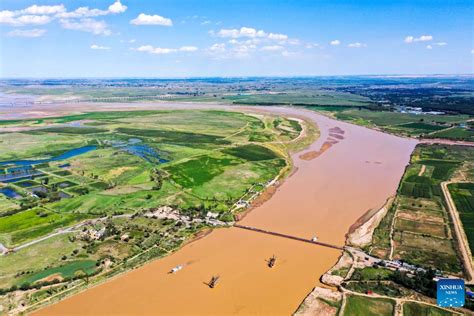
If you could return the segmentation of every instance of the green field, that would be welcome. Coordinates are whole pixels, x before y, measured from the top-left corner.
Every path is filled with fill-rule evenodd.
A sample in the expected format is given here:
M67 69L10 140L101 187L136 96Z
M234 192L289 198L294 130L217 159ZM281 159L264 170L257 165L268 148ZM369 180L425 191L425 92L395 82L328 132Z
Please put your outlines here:
M57 267L51 268L29 275L20 281L21 284L27 283L28 284L32 284L38 281L51 276L59 276L62 278L71 278L75 276L79 272L87 274L92 274L97 269L96 265L96 261L90 260L81 260L79 261L73 261Z
M471 130L464 128L455 127L434 133L431 134L430 137L435 138L443 138L455 140L470 141L474 141L474 132L471 128Z
M458 315L456 314L443 309L428 305L419 303L411 302L405 302L403 305L403 315L408 316L443 316Z
M326 90L319 91L301 91L297 93L286 92L277 94L247 94L224 97L224 100L229 100L237 104L241 104L264 105L268 104L289 105L302 105L309 106L307 105L320 106L361 106L368 105L371 103L368 98L353 94Z
M265 147L260 146L252 144L240 146L237 147L229 148L223 151L224 153L249 161L254 161L269 160L274 159L278 157L273 151Z
M231 221L235 203L263 190L268 182L288 171L289 149L309 141L304 137L295 142L303 128L299 122L289 118L261 115L257 116L236 112L201 110L181 111L151 111L88 113L55 118L1 122L12 127L32 127L30 131L0 133L0 176L15 177L13 181L0 184L20 194L17 200L0 195L0 243L7 247L16 247L76 224L83 224L73 232L47 239L2 257L0 264L0 289L4 290L14 286L31 287L40 282L74 278L80 275L90 274L103 268L106 261L111 265L122 264L126 268L176 249L185 240L205 227L205 217L208 212L218 213L218 220ZM162 206L168 206L187 216L201 221L188 223L171 219L159 219L147 214ZM151 252L129 263L127 259L155 247ZM77 153L63 160L54 158L76 149ZM26 160L30 161L26 170L22 169ZM90 146L88 151L80 151L84 146Z
M466 234L471 252L474 252L474 183L455 183L448 185L449 190L453 199L460 217L464 230Z
M342 315L347 316L357 316L361 315L372 316L393 315L395 303L395 301L389 299L371 298L361 296L353 295L348 295L346 305Z
M443 115L402 113L382 110L371 110L362 108L356 109L352 108L348 109L340 108L308 107L311 109L328 113L336 118L340 120L347 121L364 126L379 128L387 132L397 134L409 136L420 136L428 138L443 138L455 140L474 140L474 132L464 127L455 126L468 123L470 116L466 115Z
M446 210L444 198L441 188L441 182L447 181L461 174L468 178L472 178L474 167L472 163L474 156L474 151L471 147L463 146L428 145L418 145L412 155L410 164L406 169L399 187L397 196L392 207L376 229L370 250L374 254L387 259L390 249L390 237L388 233L392 225L394 230L392 241L393 247L393 258L406 260L411 263L426 267L431 267L460 274L461 266L451 232L451 221ZM456 202L464 212L460 212L470 244L474 244L472 227L474 223L472 215L471 194L468 188L471 184L451 184L450 189Z

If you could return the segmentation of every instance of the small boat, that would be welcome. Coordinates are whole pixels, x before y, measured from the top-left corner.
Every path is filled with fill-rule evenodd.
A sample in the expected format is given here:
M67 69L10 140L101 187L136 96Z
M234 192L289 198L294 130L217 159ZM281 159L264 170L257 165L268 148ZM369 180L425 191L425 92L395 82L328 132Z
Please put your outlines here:
M276 261L276 258L274 254L268 261L268 267L271 268L275 265Z
M181 270L184 266L185 265L179 265L175 267L170 270L170 271L168 272L172 274L177 272Z
M220 276L213 276L209 282L208 285L210 288L214 288L217 284L218 280L219 280Z
M311 241L316 242L318 241L318 238L319 237L315 236L311 239Z

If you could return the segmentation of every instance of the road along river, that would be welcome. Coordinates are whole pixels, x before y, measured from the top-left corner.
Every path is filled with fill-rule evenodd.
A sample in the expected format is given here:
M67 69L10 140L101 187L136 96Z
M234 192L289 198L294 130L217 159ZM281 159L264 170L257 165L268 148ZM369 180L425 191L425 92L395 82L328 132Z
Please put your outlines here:
M152 262L142 267L39 311L37 315L149 315L153 314L208 315L250 314L271 315L290 315L315 285L319 284L319 277L337 261L341 251L297 241L235 228L217 229L205 237L189 244L170 256ZM272 108L263 110L294 116L303 116L317 124L321 133L320 138L304 151L292 155L296 172L281 185L271 199L249 213L240 224L305 238L319 237L319 241L343 246L348 229L368 210L381 207L387 198L395 192L416 141L397 137L331 119L313 112L291 108ZM219 275L220 279L216 288L212 289L205 285L213 275ZM265 261L274 254L277 258L276 266L270 270ZM184 263L185 268L174 274L168 274L170 269Z

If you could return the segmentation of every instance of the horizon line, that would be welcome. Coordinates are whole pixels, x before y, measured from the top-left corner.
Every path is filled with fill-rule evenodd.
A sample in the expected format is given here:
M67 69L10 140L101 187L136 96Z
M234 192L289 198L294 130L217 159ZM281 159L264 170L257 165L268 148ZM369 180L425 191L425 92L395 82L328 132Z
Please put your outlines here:
M35 76L30 77L26 76L10 77L0 77L0 81L9 80L29 80L36 79L49 80L47 79L55 80L66 79L70 80L91 79L147 79L164 80L195 79L205 79L220 78L229 79L252 78L304 78L345 77L474 77L474 73L447 74L439 73L435 73L431 74L370 74L324 75L257 75L235 76L165 76L161 77L157 76L107 76L103 77L87 76L82 77L78 76L63 77L61 76L56 77L54 76L35 77Z

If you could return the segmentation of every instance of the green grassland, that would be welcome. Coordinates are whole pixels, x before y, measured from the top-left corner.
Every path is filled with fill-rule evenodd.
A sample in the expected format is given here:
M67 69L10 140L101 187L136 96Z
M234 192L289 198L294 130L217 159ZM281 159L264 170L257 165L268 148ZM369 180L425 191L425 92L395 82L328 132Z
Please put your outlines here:
M449 180L460 175L471 177L473 167L471 163L474 158L474 151L471 147L434 145L418 145L412 155L410 164L406 169L399 187L397 197L387 214L376 229L370 250L372 254L387 258L390 250L390 229L393 224L393 234L392 239L394 259L402 259L414 264L426 267L431 267L454 273L460 273L461 265L456 250L456 242L453 238L451 220L446 210L444 198L441 188L441 182ZM461 209L468 208L463 214L466 228L466 234L472 238L471 223L471 211L469 202L470 194L465 188L470 184L454 184L449 187L453 192L453 199L461 205Z
M277 89L277 93L270 93L255 91L249 91L245 93L237 92L229 92L228 87L211 84L203 84L197 92L195 82L192 87L187 89L176 87L176 92L182 92L173 96L171 100L185 102L213 102L247 104L289 104L332 105L366 105L371 103L369 98L362 96L345 92L326 89L302 88L294 89L293 85L289 87L281 87ZM84 87L72 85L50 87L46 86L8 87L2 91L9 94L20 94L37 95L50 100L70 98L81 99L116 97L135 97L131 101L146 101L148 96L153 96L170 93L169 89L158 86L152 87L108 87L104 86L98 87Z
M0 288L7 288L13 285L21 285L25 278L35 275L37 273L42 273L46 270L63 265L69 261L62 260L63 255L68 255L77 249L81 249L84 244L82 241L71 242L66 235L61 235L51 238L39 243L2 257L0 261ZM48 274L43 276L48 276Z
M372 316L393 315L395 305L395 301L389 299L373 298L366 297L355 295L348 295L346 305L342 315L349 316L354 316L363 315Z
M48 159L87 145L94 145L94 149L63 160L32 162L32 168L39 174L26 179L0 184L20 194L20 199L11 199L0 195L0 243L7 247L15 247L87 220L98 220L98 224L88 224L72 233L55 236L2 257L0 264L0 289L24 285L32 286L53 276L68 280L82 274L102 272L104 258L109 258L115 264L125 264L126 260L154 247L159 247L127 265L133 266L138 261L163 255L179 246L187 238L203 228L204 224L183 226L181 222L145 218L143 214L166 204L194 217L205 215L208 211L217 212L222 220L232 219L231 209L238 200L252 192L262 191L270 180L289 170L289 149L299 144L291 142L300 135L302 128L299 122L289 118L222 111L192 110L187 111L149 111L89 113L37 120L2 122L9 127L33 127L29 130L0 134L0 161ZM98 240L85 239L81 234L92 229L98 230L106 226L106 237ZM11 163L0 166L0 174L11 174L19 164ZM40 188L45 192L32 194L34 188ZM159 183L152 175L158 172L161 179ZM105 225L104 218L108 216L113 219ZM297 141L308 142L305 136ZM124 213L129 218L119 218Z

